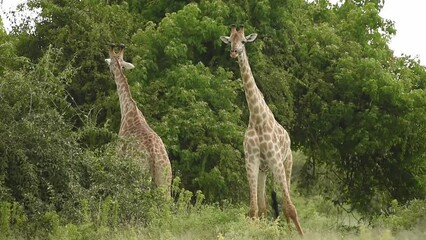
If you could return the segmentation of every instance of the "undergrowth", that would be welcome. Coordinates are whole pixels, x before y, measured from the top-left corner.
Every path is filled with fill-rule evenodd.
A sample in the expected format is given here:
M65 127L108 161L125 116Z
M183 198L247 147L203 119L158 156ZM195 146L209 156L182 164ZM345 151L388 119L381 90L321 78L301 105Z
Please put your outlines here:
M7 239L123 239L219 239L300 239L292 223L288 225L281 215L277 220L272 219L272 213L266 218L253 220L247 216L249 210L247 205L225 201L213 204L204 203L205 197L201 191L191 192L183 188L179 177L175 177L172 187L172 197L166 197L163 189L154 188L145 167L138 162L144 156L117 156L117 145L112 145L100 151L86 153L82 159L81 166L85 174L80 177L84 187L72 187L74 194L73 198L63 204L63 208L46 207L47 211L28 214L25 207L16 202L0 201L0 240ZM357 213L348 213L335 205L329 200L319 195L299 196L295 185L292 189L292 199L298 211L299 219L305 234L305 239L381 239L385 240L402 239L426 239L426 200L415 200L403 206L395 200L389 203L389 208L384 210L382 214L365 223ZM296 164L295 176L298 169Z
M1 218L0 226L1 234L0 239L94 239L285 239L301 239L295 230L293 224L288 225L282 218L275 219L267 218L253 220L247 217L248 207L244 205L234 204L223 202L219 204L203 204L203 195L200 191L194 195L187 190L177 188L180 179L176 179L174 187L174 201L170 200L157 205L152 205L149 221L120 221L120 208L118 204L109 198L101 203L97 211L90 213L89 207L81 207L83 212L81 221L72 223L68 222L55 212L47 212L34 223L29 222L19 206L4 202L0 204ZM320 196L305 199L295 196L295 203L298 207L300 221L305 232L305 239L325 239L329 240L338 239L381 239L385 240L402 239L426 239L426 231L424 227L426 222L426 200L416 200L405 206L393 205L388 214L377 217L371 225L356 221L353 216L342 212ZM32 235L22 233L29 230L33 228Z

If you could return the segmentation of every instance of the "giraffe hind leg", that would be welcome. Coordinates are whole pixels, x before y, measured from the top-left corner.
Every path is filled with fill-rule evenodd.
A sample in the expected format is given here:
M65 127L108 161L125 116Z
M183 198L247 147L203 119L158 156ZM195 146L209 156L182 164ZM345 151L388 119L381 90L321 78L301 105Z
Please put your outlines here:
M298 232L302 237L304 234L299 222L298 217L297 211L294 205L291 200L289 189L289 187L287 183L286 171L284 169L276 168L274 172L275 178L277 182L280 186L282 190L283 194L283 208L285 217L287 222L290 223L290 220L292 220Z
M293 157L291 152L290 150L290 154L287 157L284 163L284 166L286 175L288 191L290 192L291 184L291 177L292 171Z
M298 232L302 237L304 234L299 222L298 217L297 211L294 205L289 198L288 200L284 200L284 211L286 218L287 222L290 223L290 219L292 220Z

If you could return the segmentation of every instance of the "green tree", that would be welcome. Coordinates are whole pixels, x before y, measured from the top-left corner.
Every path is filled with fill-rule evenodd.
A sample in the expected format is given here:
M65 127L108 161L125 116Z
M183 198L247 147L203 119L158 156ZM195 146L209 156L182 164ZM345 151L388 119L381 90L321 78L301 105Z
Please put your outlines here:
M65 100L64 86L74 72L70 67L63 70L56 68L55 62L62 57L60 53L50 48L37 64L25 64L21 70L6 69L0 79L0 112L1 116L0 123L0 190L0 201L16 201L22 203L30 214L34 214L47 209L60 209L68 198L72 196L70 187L77 177L71 156L78 157L80 153L72 133L70 126L64 118L64 112L68 111L69 105Z
M110 75L108 67L104 60L106 56L108 43L123 43L129 45L131 36L144 22L136 19L129 12L129 6L125 1L120 4L108 4L104 1L93 1L89 0L79 1L67 0L57 1L51 0L45 1L33 0L29 2L30 7L41 9L40 16L35 23L35 28L33 32L18 32L21 36L18 45L18 54L26 56L35 62L50 45L63 51L63 57L56 64L60 67L64 67L70 64L76 69L76 73L66 87L69 94L68 101L80 110L79 114L84 115L91 111L96 113L97 124L104 124L109 118L112 130L118 130L120 118L115 84ZM77 127L84 125L73 112L67 116L73 118ZM99 142L107 142L112 139L103 139L102 136L97 136ZM131 59L131 54L127 55Z
M393 57L387 43L395 31L391 23L381 18L379 12L382 6L381 1L346 1L341 7L335 6L331 7L326 1L318 1L311 6L314 24L309 27L301 40L301 49L296 53L300 58L300 71L304 73L295 95L298 121L294 130L293 138L298 145L303 146L310 159L305 169L307 174L305 183L318 180L318 176L325 174L332 184L323 188L338 205L350 203L352 208L367 213L376 213L393 199L403 201L426 196L423 182L425 168L424 159L425 147L421 144L424 140L425 114L425 91L419 87L425 69L413 61L406 62Z
M63 95L67 102L51 96L50 102L73 105L59 109L63 119L73 119L80 145L94 149L112 140L120 122L118 99L114 83L104 62L107 42L123 42L129 46L125 58L136 65L135 69L126 73L134 96L151 125L162 137L170 154L175 175L181 177L184 187L191 190L202 189L209 201L217 201L226 198L246 200L247 188L242 152L242 138L248 115L237 64L229 58L226 47L221 44L219 36L229 34L228 24L245 24L247 33L258 32L259 38L247 48L256 81L277 119L290 133L294 149L301 149L308 157L301 186L309 191L316 182L316 188L339 205L351 204L352 208L367 213L376 213L393 199L403 202L426 195L424 131L425 125L425 67L409 57L394 58L388 44L395 31L392 23L379 16L384 0L348 0L339 5L332 5L326 0L319 0L309 3L303 0L221 1L159 1L31 0L29 6L41 8L41 14L32 30L25 24L10 35L0 32L1 49L8 58L0 68L0 74L11 79L10 72L23 73L19 69L25 61L42 62L50 44L63 52L47 69L65 69L70 65L75 71L60 87L70 93ZM5 98L10 104L21 101L12 95ZM59 131L69 136L68 126ZM47 119L56 119L54 113L49 113ZM25 73L38 76L31 68ZM33 87L24 81L23 86ZM6 105L2 111L9 111Z
M141 108L156 130L160 133L168 149L175 175L180 176L185 188L192 190L201 189L206 195L208 201L215 201L226 198L239 199L246 194L240 186L246 186L244 167L241 152L241 147L243 130L241 126L241 111L236 103L237 93L241 88L240 84L231 80L232 74L219 67L213 66L209 68L215 60L214 52L220 52L221 48L218 38L224 30L224 26L213 19L205 16L202 11L202 7L196 4L189 4L178 12L166 15L158 25L150 22L144 30L134 35L132 49L135 54L136 69L131 73L129 78L131 82L138 81L135 85L140 87L141 91L135 93L134 97L142 103ZM227 7L221 4L222 9Z
M143 19L157 23L161 21L166 14L167 13L171 13L176 12L184 7L184 6L193 1L185 0L148 0L144 1L134 0L128 0L127 2L129 5L129 10L133 13L137 14Z

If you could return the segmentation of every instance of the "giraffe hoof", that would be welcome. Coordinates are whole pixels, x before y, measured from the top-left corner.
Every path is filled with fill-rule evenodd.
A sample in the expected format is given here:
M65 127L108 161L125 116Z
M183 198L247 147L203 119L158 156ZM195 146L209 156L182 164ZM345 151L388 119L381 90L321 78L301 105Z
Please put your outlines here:
M258 211L254 210L250 210L248 214L248 216L252 219L257 219L258 217Z

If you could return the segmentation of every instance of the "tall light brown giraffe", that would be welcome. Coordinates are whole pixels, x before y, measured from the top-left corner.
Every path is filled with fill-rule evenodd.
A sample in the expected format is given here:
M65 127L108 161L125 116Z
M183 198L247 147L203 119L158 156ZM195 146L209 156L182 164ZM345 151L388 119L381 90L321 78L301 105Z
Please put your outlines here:
M262 95L255 82L249 63L244 44L248 42L253 42L257 36L256 32L245 37L244 31L244 27L240 26L238 30L235 25L231 25L231 36L221 36L220 38L224 43L232 45L230 55L233 58L238 58L246 99L250 113L248 127L245 133L244 142L245 165L250 189L250 217L266 216L266 200L265 187L268 170L271 170L274 178L281 188L283 193L284 214L288 223L291 218L294 223L300 235L303 235L303 231L300 225L296 209L290 198L290 182L292 163L292 154L290 146L290 138L288 133L275 119L273 114L267 105Z
M119 137L131 137L135 139L140 150L144 151L147 155L150 173L153 180L156 186L165 186L170 190L172 178L172 173L171 166L165 146L162 140L153 129L151 129L142 113L138 108L136 103L132 97L127 79L123 72L123 68L130 69L135 68L132 64L124 61L123 56L125 47L122 43L118 47L118 52L113 48L117 47L113 43L109 49L109 59L106 59L116 84L119 98L121 113L121 124L119 132Z

